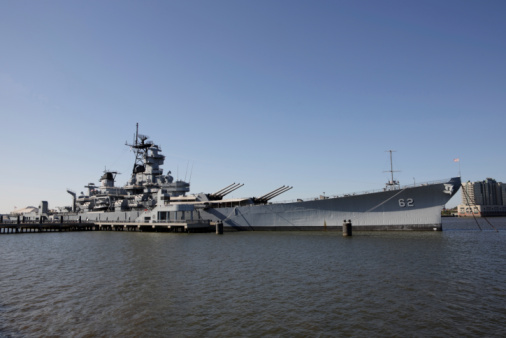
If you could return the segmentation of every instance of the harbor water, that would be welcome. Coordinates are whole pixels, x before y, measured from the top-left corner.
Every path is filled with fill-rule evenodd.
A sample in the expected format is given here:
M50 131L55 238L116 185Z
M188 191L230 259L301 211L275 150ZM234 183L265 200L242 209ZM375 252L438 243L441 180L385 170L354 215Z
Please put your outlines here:
M506 218L478 219L478 226L473 219L443 218L443 232L353 232L353 237L343 237L341 231L261 232L227 232L223 235L125 232L105 231L0 235L0 337L35 337L54 336L77 337L132 337L136 336L205 337L311 336L322 337L349 336L475 336L502 337L506 335Z

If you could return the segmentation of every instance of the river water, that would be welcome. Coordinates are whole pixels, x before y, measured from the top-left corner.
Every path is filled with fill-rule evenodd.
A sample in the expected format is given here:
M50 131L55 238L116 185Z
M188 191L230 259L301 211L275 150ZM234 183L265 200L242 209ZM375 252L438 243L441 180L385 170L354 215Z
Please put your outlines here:
M80 232L0 235L0 337L33 337L54 336L87 337L163 336L178 337L247 337L270 336L281 337L314 336L318 337L353 336L473 336L504 337L506 333L506 218L490 218L491 225L480 219L481 232L472 219L443 218L443 232L354 232L352 238L344 238L340 232L238 232L221 235L123 232Z

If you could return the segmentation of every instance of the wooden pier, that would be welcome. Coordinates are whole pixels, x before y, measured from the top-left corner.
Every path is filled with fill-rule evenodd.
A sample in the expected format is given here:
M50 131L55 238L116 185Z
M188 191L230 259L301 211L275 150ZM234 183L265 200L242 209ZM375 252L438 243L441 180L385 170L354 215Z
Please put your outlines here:
M0 223L0 234L34 233L49 232L87 231L126 231L153 232L172 232L185 233L208 232L214 232L216 224L206 221L180 222L162 223L150 223L128 222L106 222L98 221L96 222L88 222L84 223L74 222L46 223Z

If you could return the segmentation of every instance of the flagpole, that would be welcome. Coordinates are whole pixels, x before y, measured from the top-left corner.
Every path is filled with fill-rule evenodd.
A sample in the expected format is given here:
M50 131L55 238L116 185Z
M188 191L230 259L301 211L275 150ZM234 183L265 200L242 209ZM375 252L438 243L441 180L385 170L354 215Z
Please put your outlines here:
M454 160L454 162L458 162L459 166L459 177L461 177L461 169L460 162L460 158L454 158L453 162Z
M461 169L460 162L460 158L454 158L453 162L454 160L454 162L458 162L459 168L459 177L461 177Z

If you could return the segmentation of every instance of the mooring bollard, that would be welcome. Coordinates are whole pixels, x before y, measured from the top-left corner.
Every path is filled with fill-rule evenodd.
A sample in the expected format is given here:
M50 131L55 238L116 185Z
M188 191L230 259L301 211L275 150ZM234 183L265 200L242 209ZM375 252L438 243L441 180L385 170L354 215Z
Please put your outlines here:
M221 234L219 235L223 234L223 223L222 221L218 221L217 223L216 221L216 234Z
M345 219L343 222L343 228L342 226L343 231L343 235L344 237L348 237L352 236L352 225L351 220L346 221Z

